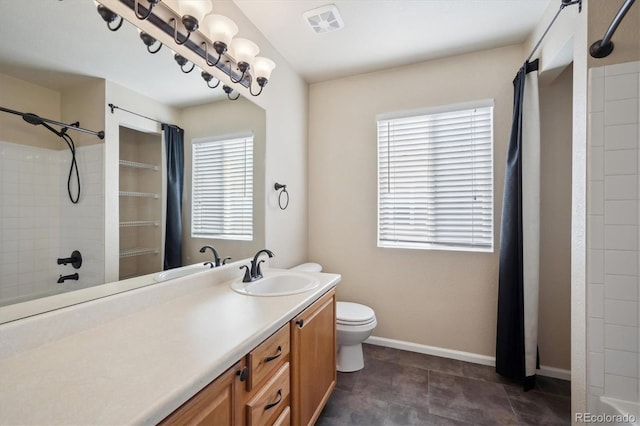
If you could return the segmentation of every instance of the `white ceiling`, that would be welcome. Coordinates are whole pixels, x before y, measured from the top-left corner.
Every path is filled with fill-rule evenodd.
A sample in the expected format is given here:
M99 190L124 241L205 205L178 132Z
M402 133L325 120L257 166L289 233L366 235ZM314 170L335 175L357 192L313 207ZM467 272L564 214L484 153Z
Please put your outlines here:
M299 74L309 82L314 82L524 41L542 16L551 0L327 0L233 0ZM182 106L211 102L225 96L220 89L212 90L207 87L197 71L187 74L182 73L165 46L157 55L148 54L133 26L126 22L118 32L109 31L90 0L0 0L0 72L58 90L90 77L105 78L169 105ZM315 35L301 17L304 11L330 3L337 5L346 27L336 32Z
M532 31L543 15L551 0L296 0L234 0L241 10L256 26L302 77L309 82L314 82L485 49L523 42ZM336 4L345 24L343 29L331 33L315 34L301 16L305 11L327 4Z

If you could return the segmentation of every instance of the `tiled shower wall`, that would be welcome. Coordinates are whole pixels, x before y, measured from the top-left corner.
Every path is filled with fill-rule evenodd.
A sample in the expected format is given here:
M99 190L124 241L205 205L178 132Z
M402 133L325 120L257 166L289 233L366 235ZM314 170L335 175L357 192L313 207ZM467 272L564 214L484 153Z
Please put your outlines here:
M596 411L598 397L602 395L629 401L638 401L640 394L639 374L640 370L639 261L639 175L640 61L590 69L589 82L589 133L588 150L587 261L588 265L587 278L588 285L587 304L588 362L587 366L588 378L589 409Z
M69 150L52 150L4 142L0 142L0 252L0 305L12 301L26 300L41 295L53 294L104 282L104 225L103 144L77 149L76 153L81 177L82 195L79 205L72 205L68 198L66 186L70 160ZM79 281L66 281L63 285L56 282L59 275L77 272L70 266L58 266L55 260L59 257L68 257L74 249L80 249L84 259Z

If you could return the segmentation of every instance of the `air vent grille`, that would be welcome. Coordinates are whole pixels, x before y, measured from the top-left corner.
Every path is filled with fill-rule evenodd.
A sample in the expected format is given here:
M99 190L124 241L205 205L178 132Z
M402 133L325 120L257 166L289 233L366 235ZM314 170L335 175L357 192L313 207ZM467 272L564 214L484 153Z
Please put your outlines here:
M332 4L307 11L303 15L304 18L315 33L318 34L336 31L343 28L344 24L341 16L336 6Z

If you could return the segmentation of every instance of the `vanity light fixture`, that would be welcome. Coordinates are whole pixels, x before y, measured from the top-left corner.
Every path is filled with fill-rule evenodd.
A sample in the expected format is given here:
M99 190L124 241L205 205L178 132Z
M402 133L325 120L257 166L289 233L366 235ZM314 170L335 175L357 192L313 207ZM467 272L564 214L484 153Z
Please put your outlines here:
M107 24L108 29L115 32L122 26L123 22L123 18L119 16L115 13L106 7L101 4L94 1L96 5L98 13ZM119 18L119 22L114 26L111 25Z
M157 48L153 50L151 49L152 47L157 41L156 39L147 33L139 29L138 28L139 35L141 39L143 42L147 47L148 52L152 54L156 54L162 48L163 44L160 42L158 42L159 44Z
M139 30L139 34L149 53L157 53L164 44L159 40L164 40L173 48L174 59L180 67L183 73L190 73L196 66L201 67L201 75L209 88L219 87L220 79L215 72L206 71L203 63L212 68L217 68L216 72L226 74L231 82L244 86L252 96L259 96L270 79L275 63L268 58L256 57L260 49L255 43L247 39L235 37L238 32L238 26L226 16L210 13L212 9L212 0L173 0L170 7L168 1L156 0L94 0L99 14L112 32L118 30L125 19L135 24L135 20L147 20L143 31ZM232 98L234 89L226 84L223 88L229 100L237 100L240 94ZM171 37L175 44L170 44ZM169 39L165 40L165 34ZM212 84L215 78L216 84Z
M216 62L214 63L209 60L208 47L207 43L203 42L205 53L205 60L209 66L214 66L218 64L223 54L226 53L229 46L233 38L238 32L238 27L232 20L222 15L213 14L206 17L204 21L204 24L210 37L214 49L218 55Z
M199 24L202 20L205 14L206 14L212 9L211 0L180 0L178 4L180 15L182 16L181 20L184 27L187 31L187 36L181 42L178 38L178 28L176 18L171 18L169 24L173 23L174 37L174 41L179 45L183 45L190 38L191 34L199 28Z
M146 20L150 15L154 6L158 4L160 0L147 0L149 6L148 6L146 14L140 14L139 11L139 0L135 0L134 3L134 12L137 18L141 20Z
M220 83L220 80L217 80L217 82L215 85L211 85L211 81L212 81L214 77L209 73L205 71L202 71L201 74L202 78L204 79L207 84L208 87L213 89L218 87Z
M223 84L223 91L226 93L229 100L237 100L240 96L239 92L235 98L233 98L230 96L233 90L231 87L225 84L224 86Z
M189 62L186 58L179 54L174 52L174 60L177 62L181 69L183 73L190 73L195 68L195 64L191 63L192 67L187 70L186 68L185 70L185 65Z

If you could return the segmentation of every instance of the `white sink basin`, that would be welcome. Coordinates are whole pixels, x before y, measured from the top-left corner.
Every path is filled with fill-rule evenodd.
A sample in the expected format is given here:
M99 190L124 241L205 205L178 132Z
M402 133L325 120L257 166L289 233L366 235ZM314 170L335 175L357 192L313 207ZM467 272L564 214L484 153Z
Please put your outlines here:
M162 272L158 274L153 277L154 281L161 282L186 276L205 271L211 269L209 265L204 265L203 263L195 264L183 267L172 269Z
M315 277L305 274L289 272L274 272L266 274L263 278L249 283L243 283L241 278L231 283L231 288L235 291L242 294L256 296L282 296L300 293L314 289L319 285L319 281Z

